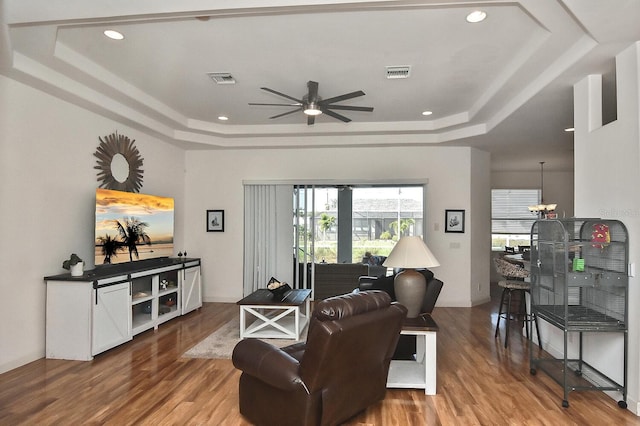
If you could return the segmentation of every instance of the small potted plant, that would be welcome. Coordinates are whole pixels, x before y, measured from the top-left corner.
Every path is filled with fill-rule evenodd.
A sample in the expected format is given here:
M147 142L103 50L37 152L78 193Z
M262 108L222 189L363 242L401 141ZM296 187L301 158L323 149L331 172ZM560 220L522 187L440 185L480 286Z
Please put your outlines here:
M63 269L70 270L71 276L82 276L83 274L84 262L76 253L71 254L69 259L65 260L62 265Z

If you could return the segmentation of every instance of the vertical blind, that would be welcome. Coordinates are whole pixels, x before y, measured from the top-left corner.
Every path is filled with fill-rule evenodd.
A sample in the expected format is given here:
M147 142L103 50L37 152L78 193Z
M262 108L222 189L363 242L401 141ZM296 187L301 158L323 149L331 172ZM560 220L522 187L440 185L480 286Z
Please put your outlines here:
M281 281L292 282L293 275L291 251L294 243L292 229L292 201L293 186L289 184L276 184L260 183L256 184L244 183L244 228L243 291L245 296L260 288L265 288L271 277L275 277Z
M536 189L494 189L492 192L492 234L528 234L534 221L538 218L534 214L529 211L528 206L540 204L540 190Z
M245 212L244 219L244 253L243 294L246 296L261 287L265 287L269 279L275 275L277 255L277 238L276 185L244 185L244 196Z

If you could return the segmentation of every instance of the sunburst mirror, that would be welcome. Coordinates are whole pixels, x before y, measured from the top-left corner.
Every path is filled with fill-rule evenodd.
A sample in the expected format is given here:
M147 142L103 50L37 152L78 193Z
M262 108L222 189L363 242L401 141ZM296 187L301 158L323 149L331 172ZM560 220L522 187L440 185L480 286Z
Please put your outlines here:
M138 192L142 186L142 181L143 171L141 167L143 164L143 160L138 150L134 145L135 140L132 140L126 136L117 134L117 132L104 137L104 138L99 137L100 143L94 155L98 159L97 164L94 168L99 170L97 178L101 188L131 192Z

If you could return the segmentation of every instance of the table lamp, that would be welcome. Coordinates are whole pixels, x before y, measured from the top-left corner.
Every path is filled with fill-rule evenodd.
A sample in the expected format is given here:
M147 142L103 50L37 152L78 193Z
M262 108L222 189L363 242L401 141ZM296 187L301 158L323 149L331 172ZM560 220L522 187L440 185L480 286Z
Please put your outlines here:
M426 268L439 266L440 264L421 238L417 236L405 236L399 240L383 264L383 266L405 269L397 274L394 280L394 288L397 301L408 309L407 318L414 318L420 315L423 302L426 291L426 280L423 274L415 270L415 268Z

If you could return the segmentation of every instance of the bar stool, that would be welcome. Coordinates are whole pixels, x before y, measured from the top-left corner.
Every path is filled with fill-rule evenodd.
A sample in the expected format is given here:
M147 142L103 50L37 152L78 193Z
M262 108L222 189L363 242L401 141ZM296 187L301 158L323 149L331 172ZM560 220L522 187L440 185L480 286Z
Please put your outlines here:
M494 258L496 269L505 279L498 282L499 287L503 288L501 298L496 327L495 336L497 338L499 334L500 319L505 318L505 349L508 345L509 333L510 327L508 321L520 321L524 323L526 336L529 341L530 335L531 320L535 323L539 346L542 347L541 342L537 319L534 314L528 312L526 301L526 293L530 293L530 284L523 279L530 275L527 270L520 266L514 264L503 259ZM514 307L514 296L518 299Z

